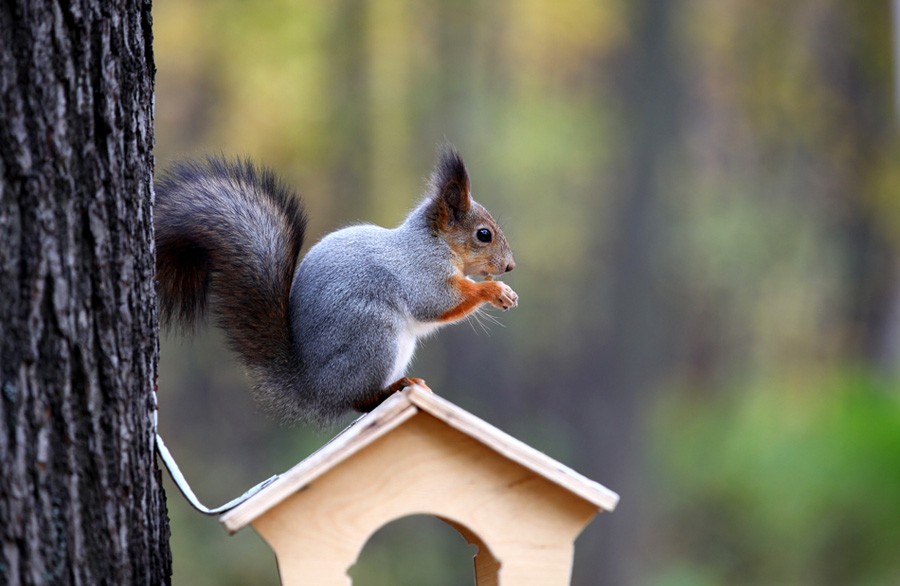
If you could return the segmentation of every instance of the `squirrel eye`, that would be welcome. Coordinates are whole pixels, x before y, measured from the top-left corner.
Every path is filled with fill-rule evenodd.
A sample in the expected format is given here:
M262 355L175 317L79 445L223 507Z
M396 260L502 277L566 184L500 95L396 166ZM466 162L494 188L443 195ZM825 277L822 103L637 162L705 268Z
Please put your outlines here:
M485 243L489 243L492 239L492 235L491 231L485 228L483 228L476 231L476 237L480 242Z

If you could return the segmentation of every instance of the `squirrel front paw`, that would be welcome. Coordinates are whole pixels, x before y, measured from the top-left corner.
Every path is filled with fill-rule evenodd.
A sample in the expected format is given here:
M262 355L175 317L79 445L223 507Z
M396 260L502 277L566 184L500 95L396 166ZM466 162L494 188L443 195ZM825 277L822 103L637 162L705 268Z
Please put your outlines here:
M488 300L491 305L502 310L506 311L513 307L517 306L518 295L514 292L512 288L503 282L495 281L491 281L491 283L494 287L494 296Z

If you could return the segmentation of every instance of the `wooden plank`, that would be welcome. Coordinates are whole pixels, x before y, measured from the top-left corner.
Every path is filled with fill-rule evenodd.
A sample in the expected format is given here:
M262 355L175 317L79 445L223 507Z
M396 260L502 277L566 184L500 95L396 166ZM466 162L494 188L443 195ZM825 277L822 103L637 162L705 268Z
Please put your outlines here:
M596 482L587 478L532 447L509 435L444 399L417 386L413 386L404 391L411 403L460 431L480 441L497 452L581 497L608 512L614 510L619 500L619 495Z
M417 411L404 393L395 393L372 412L358 419L325 445L282 475L249 500L223 515L220 520L231 535L247 525L292 494L302 489L331 468L370 444L414 415Z

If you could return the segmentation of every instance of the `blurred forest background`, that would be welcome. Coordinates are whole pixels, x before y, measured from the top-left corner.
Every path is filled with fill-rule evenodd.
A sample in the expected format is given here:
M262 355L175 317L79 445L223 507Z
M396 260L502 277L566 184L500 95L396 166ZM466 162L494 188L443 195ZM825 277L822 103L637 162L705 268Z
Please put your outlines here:
M516 253L518 269L504 279L520 294L521 305L484 331L475 324L450 327L423 345L412 370L440 394L623 495L618 511L595 519L577 542L573 585L900 585L900 166L889 2L824 0L334 0L330 2L206 0L156 0L155 12L157 165L206 152L247 155L274 168L303 195L311 218L311 240L357 220L395 226L418 200L439 142L453 141L468 162L475 197L497 215ZM214 331L187 342L165 335L160 368L161 431L202 501L215 506L305 457L335 432L284 427L255 410L242 375ZM471 550L441 523L414 517L391 524L372 539L353 571L357 585L471 585ZM228 538L218 523L190 509L169 484L176 585L278 584L269 548L250 529Z

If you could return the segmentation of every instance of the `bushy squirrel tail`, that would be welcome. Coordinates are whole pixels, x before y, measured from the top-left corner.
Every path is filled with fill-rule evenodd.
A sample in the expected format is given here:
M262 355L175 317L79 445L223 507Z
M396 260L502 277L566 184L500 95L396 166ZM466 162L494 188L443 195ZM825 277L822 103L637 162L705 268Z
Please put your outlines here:
M299 198L279 181L271 171L256 167L248 161L229 161L209 156L205 163L185 162L177 164L156 178L155 229L156 233L158 294L163 325L177 325L189 333L203 320L209 307L226 334L230 346L239 356L255 382L264 402L289 387L299 368L292 338L289 303L291 286L306 228L306 217Z

